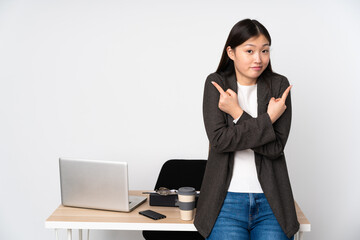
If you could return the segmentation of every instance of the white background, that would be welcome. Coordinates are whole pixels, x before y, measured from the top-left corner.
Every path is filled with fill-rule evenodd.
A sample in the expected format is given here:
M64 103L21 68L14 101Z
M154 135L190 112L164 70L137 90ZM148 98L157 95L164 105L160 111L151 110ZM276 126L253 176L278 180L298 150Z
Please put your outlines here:
M208 75L216 70L229 31L236 22L245 18L257 19L266 26L272 37L271 57L274 70L288 77L292 85L293 123L286 151L288 167L295 198L312 224L312 232L304 234L307 240L358 239L360 234L359 154L359 132L360 112L359 104L360 22L360 1L303 1L296 3L289 1L144 1L47 1L43 0L19 1L1 0L0 5L0 188L0 239L54 239L54 231L43 228L45 220L60 203L58 160L60 156L82 158L127 161L129 165L130 189L153 189L161 165L169 158L206 159L208 147L202 116L202 98L204 81ZM142 239L140 232L93 231L91 239Z

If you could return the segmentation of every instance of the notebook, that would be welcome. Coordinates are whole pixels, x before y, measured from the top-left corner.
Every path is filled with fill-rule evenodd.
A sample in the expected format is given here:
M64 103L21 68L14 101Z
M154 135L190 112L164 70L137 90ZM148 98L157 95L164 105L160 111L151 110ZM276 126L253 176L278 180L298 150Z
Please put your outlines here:
M59 158L61 192L61 201L64 206L78 207L127 212L131 211L147 200L146 196L129 196L128 189L128 164L125 162L94 160Z

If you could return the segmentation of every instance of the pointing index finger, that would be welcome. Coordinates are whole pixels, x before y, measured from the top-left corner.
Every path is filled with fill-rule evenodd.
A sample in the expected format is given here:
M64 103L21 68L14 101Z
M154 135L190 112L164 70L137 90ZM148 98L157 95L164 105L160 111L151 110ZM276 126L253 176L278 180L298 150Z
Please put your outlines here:
M211 83L215 86L220 93L221 94L225 94L225 91L220 87L222 86L219 86L216 82L212 81Z
M291 88L292 88L292 85L290 85L284 92L281 98L285 101L289 93Z

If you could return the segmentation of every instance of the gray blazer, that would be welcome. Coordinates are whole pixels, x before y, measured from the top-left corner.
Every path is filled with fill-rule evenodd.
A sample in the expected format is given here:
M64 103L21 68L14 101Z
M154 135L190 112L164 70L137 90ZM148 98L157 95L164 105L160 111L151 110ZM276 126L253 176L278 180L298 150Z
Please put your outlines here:
M234 160L234 152L239 150L252 149L255 153L255 161L259 182L277 220L285 233L289 238L295 234L299 228L292 191L283 150L289 134L291 122L291 99L289 94L286 101L287 108L281 117L273 125L267 112L267 107L271 97L279 98L289 85L287 78L275 73L270 77L260 76L257 81L258 111L258 118L253 118L245 111L235 125L233 122L233 118L219 109L218 105L220 93L210 82L216 81L225 91L229 88L237 93L237 86L235 74L228 76L223 76L213 72L206 78L203 100L203 116L207 135L210 142L210 148L207 165L198 202L194 223L201 236L208 237L211 232L226 196L232 175Z

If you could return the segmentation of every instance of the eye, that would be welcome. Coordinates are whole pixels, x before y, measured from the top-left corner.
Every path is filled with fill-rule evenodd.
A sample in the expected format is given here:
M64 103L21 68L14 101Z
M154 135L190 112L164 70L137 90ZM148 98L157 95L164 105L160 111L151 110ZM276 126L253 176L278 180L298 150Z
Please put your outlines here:
M247 50L246 52L251 54L252 53L254 52L251 50Z
M261 52L265 53L269 53L269 50L266 49Z

